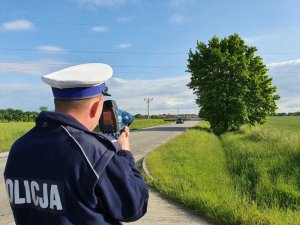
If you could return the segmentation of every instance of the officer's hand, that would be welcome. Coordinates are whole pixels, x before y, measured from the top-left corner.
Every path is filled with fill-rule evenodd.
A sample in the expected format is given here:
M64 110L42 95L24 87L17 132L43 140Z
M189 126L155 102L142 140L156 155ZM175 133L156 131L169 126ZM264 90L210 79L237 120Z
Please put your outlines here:
M121 147L122 150L126 150L130 151L129 137L130 131L128 127L126 126L120 135L118 139L119 143L120 143Z

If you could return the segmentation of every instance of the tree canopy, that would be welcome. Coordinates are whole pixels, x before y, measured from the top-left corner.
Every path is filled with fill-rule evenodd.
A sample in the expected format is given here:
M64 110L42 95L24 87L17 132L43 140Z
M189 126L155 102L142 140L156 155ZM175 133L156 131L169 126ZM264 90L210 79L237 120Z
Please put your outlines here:
M32 112L28 111L24 112L23 111L18 109L13 109L10 108L6 109L0 109L0 122L13 122L11 121L18 122L28 122L35 121L38 115L38 112Z
M48 111L48 107L46 106L42 106L38 108L41 110L39 111Z
M196 102L200 108L199 114L210 122L212 130L218 135L228 131L237 130L242 124L249 124L253 125L257 123L261 124L265 122L267 116L273 114L277 108L276 101L281 97L276 94L277 87L272 86L272 79L267 75L268 70L261 57L255 55L256 47L246 45L243 39L242 40L237 33L221 39L215 36L206 44L202 42L197 42L196 51L189 50L189 55L187 67L191 75L191 81L186 85L196 93Z

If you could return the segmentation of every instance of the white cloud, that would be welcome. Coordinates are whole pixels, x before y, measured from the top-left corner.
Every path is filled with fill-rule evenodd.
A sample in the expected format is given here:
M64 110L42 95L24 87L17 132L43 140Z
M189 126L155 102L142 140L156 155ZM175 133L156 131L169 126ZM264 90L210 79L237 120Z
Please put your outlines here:
M40 76L56 70L70 65L71 64L62 61L54 60L41 60L39 61L33 61L13 62L0 61L0 75L6 75L9 73L25 74L26 75Z
M7 108L20 109L24 111L39 111L39 106L48 106L49 109L53 109L53 101L52 97L51 88L41 82L41 83L36 85L25 83L16 83L0 84L0 100L1 98L0 107L1 109Z
M254 36L252 37L242 37L242 39L247 43L245 44L252 45L250 44L255 44L263 40L265 38L261 36Z
M115 100L120 108L125 110L132 114L147 114L145 98L154 98L150 105L150 113L153 114L169 113L173 114L182 113L198 113L199 109L195 103L195 97L192 92L185 86L189 81L189 76L182 76L164 79L148 80L126 80L118 78L112 78L107 83L109 91L112 95L111 98ZM53 109L53 99L51 89L46 85L37 77L33 79L40 80L40 84L17 83L3 84L0 83L0 99L4 99L0 103L0 108L12 108L26 110L32 110L37 111L40 106L48 106L49 109Z
M266 66L269 68L269 73L273 78L273 85L276 85L278 88L278 92L281 96L281 98L278 102L279 108L278 112L291 112L300 111L300 59L291 60L287 61L271 63Z
M287 97L289 98L283 97L278 101L278 103L280 106L278 112L284 112L288 113L291 112L295 112L300 111L300 100L299 98L295 98Z
M110 30L106 27L102 26L94 26L96 27L92 27L91 30L94 32L107 32Z
M296 60L292 60L280 62L276 62L268 64L268 68L270 69L274 68L278 67L277 68L289 66L296 66L300 65L300 59L294 59Z
M175 14L170 17L169 22L177 24L182 23L184 21L184 17L180 15L176 14Z
M184 76L163 79L149 80L126 80L118 78L113 78L106 83L108 83L109 91L112 95L112 98L115 99L119 107L133 114L141 113L142 114L146 114L146 103L144 98L154 98L150 105L150 113L154 114L167 113L177 114L178 110L182 113L198 113L199 109L195 103L195 97L192 91L185 86L189 81L189 76L184 75Z
M128 4L136 4L140 2L139 0L73 0L75 1L81 6L86 8L89 9L94 10L98 8L105 7L107 7L118 8Z
M58 53L66 51L66 50L57 46L47 45L43 45L45 46L41 46L37 47L38 52L39 51L46 52L54 53Z
M2 28L6 30L14 31L21 30L32 30L33 28L33 23L29 21L24 19L20 19L20 20L9 21L4 23L2 23Z
M131 48L133 46L129 43L120 43L122 44L118 44L116 47L116 48L123 49Z

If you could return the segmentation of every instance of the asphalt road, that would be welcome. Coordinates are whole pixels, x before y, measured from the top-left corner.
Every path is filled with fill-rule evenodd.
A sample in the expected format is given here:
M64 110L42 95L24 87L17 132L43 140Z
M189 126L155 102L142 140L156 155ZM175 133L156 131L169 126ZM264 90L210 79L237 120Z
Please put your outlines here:
M136 161L140 160L142 158L149 152L160 145L168 141L176 136L180 134L189 128L195 125L200 122L195 120L196 121L186 121L182 124L174 124L174 123L156 127L144 129L136 131L131 132L131 137L130 139L132 152L134 156Z
M200 121L185 121L184 124L170 124L131 132L130 140L132 152L136 161L140 160L150 151L180 134L189 128L197 124ZM163 199L155 191L151 190L150 193L150 201L148 209L148 212L144 218L132 224L175 224L207 224L206 222L186 212L178 206L174 206L173 203ZM6 161L5 157L0 158L0 171L1 175L0 190L0 204L1 208L0 215L0 224L14 224L13 219L9 205L4 183L3 180L3 173Z

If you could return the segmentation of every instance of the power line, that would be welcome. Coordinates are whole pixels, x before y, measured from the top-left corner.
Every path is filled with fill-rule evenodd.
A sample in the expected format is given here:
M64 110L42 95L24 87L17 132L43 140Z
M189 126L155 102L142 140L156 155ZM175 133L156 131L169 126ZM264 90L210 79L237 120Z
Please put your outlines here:
M45 66L71 66L77 64L75 63L55 63L39 62L41 63L35 62L23 62L5 61L1 61L0 59L0 65L5 66L5 65L10 66L20 65L24 65L24 67L24 68L28 68L29 67L25 67L25 65L30 65L38 67ZM110 65L114 68L125 68L152 69L183 69L185 70L186 68L182 66L155 66L149 65L151 66L137 65L112 65L114 64ZM300 71L291 71L277 70L273 70L272 68L267 72L286 73L300 73ZM136 72L144 72L142 71L122 71L125 72L129 72L127 73Z
M300 54L300 52L258 52L258 54L269 55L296 55Z
M9 51L17 51L34 52L61 53L67 53L86 54L124 54L141 55L139 54L146 55L179 55L188 54L188 52L184 53L182 52L124 52L104 51L98 51L80 50L48 50L30 49L12 48L0 48L0 50Z
M100 51L80 50L46 50L32 49L12 48L0 48L0 50L7 51L16 51L33 52L37 52L56 53L66 53L85 54L120 54L124 55L128 54L137 55L186 55L189 53L187 52L131 52L123 51L125 52L115 51ZM257 52L257 54L266 55L300 55L300 52Z
M99 26L99 25L107 27L131 27L135 28L146 27L144 28L152 27L161 28L172 27L176 28L180 27L181 28L187 28L208 27L206 28L215 27L217 28L222 27L274 27L300 27L300 24L109 24L93 22L79 23L71 21L65 22L67 21L48 21L37 20L33 21L30 21L35 24L57 25L61 25L66 26L64 25L73 26Z
M52 71L47 68L44 68L44 69L40 66L35 67L37 68L19 67L17 69L13 67L8 67L0 70L0 72L6 71L7 73L11 72L13 73L17 73L15 72L21 73L20 71L24 72L27 71L27 72L34 71L43 71L41 70L48 71ZM142 71L114 71L114 74L139 74L143 75L148 74L154 75L165 74L163 75L170 74L168 75L177 73L176 74L178 75L179 72L169 72L171 71L164 72L160 72Z
M0 61L0 64L10 64L15 65L13 64L36 65L41 65L58 66L65 66L76 65L73 63L42 63L26 62L22 62L4 61ZM154 69L152 68L159 69L181 68L183 67L177 66L146 66L124 65L111 65L115 68L149 68Z
M127 74L164 74L169 73L167 74L174 73L179 71L187 73L185 68L177 66L133 66L135 65L130 66L114 65L110 65L114 68L129 68L156 69L174 69L178 70L174 72L170 71L120 71L117 69L115 69L114 73ZM36 71L40 69L44 66L70 66L75 64L73 63L42 63L20 62L6 62L0 61L0 65L8 67L4 67L8 70L15 70L15 65L24 65L23 67L19 66L16 70L31 71ZM300 71L292 71L274 70L270 69L267 73L273 73L294 74L300 74ZM27 66L31 66L31 68L29 67Z
M269 74L271 72L278 73L282 73L295 74L300 74L300 71L275 71L271 70L273 71L269 71Z

